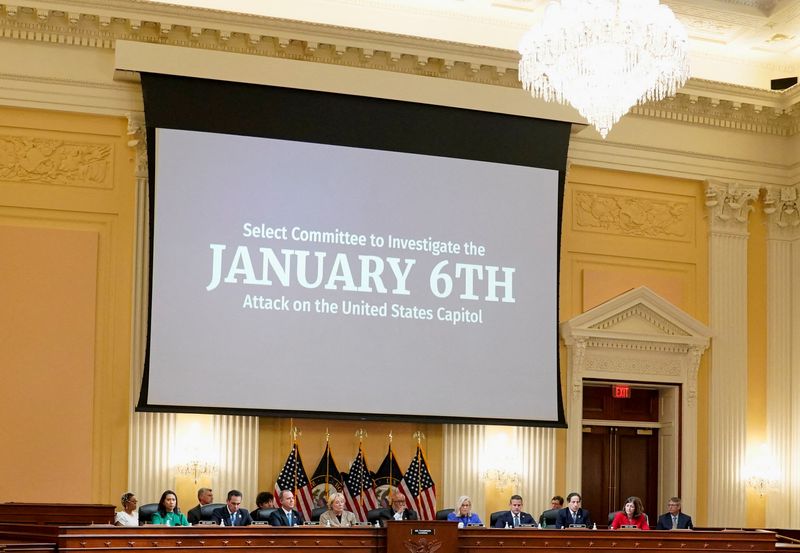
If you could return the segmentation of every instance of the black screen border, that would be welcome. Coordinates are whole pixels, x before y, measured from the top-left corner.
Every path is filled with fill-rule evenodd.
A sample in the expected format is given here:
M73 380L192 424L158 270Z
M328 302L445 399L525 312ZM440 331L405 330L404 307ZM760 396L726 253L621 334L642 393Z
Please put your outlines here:
M561 229L567 156L571 123L459 108L326 92L142 72L141 77L146 120L149 190L148 298L152 298L155 183L155 128L163 128L269 138L464 159L558 170L558 215L557 290L560 286ZM146 346L142 383L136 411L314 418L432 423L485 424L566 428L562 394L559 344L556 336L557 403L558 417L555 421L415 415L396 413L368 414L349 412L324 412L158 405L148 403L151 317L152 309L148 305Z

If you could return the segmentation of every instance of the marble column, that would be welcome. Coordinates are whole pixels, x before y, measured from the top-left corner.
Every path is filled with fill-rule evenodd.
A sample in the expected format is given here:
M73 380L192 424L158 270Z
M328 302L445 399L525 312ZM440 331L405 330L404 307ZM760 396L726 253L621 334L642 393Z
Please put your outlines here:
M746 444L746 414L748 377L747 348L748 333L747 310L747 250L749 214L759 192L758 187L710 181L706 183L706 204L708 208L710 228L709 247L709 325L713 333L710 362L708 420L708 505L707 525L712 526L744 526L746 518L745 506L746 492L742 474Z
M775 465L772 486L766 506L766 527L795 528L800 522L800 453L792 444L800 443L800 407L794 399L800 391L800 330L794 321L800 321L800 294L794 292L800 270L800 216L797 187L767 187L764 203L764 211L767 217L767 440Z

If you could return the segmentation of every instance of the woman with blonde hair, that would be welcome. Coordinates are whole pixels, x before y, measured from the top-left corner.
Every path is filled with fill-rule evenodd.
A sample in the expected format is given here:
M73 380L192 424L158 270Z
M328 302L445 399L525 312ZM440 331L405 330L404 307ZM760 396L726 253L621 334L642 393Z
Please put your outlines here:
M345 498L342 493L336 492L328 496L328 503L329 509L321 515L319 521L321 526L340 527L349 527L356 524L357 520L353 512L344 510L345 502Z
M471 513L471 497L464 495L458 498L455 511L448 514L447 521L455 521L459 523L459 527L465 527L471 524L483 524L477 514Z

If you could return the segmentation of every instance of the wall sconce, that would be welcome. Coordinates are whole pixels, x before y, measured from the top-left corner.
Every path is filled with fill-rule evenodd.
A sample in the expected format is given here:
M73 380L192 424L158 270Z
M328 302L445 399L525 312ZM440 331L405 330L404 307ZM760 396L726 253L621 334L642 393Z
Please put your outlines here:
M197 484L199 479L204 476L209 476L218 470L215 464L197 458L193 458L184 463L178 464L176 467L176 472L181 475L185 476L189 476L193 478L195 484Z
M508 471L501 468L492 468L485 471L481 475L484 480L494 481L497 490L501 491L508 488L517 489L520 483L520 474L517 472Z
M762 497L776 488L779 481L778 469L774 460L774 457L766 443L762 443L748 450L745 463L743 470L743 475L745 482L748 487L753 489Z
M500 491L508 488L517 489L521 482L520 463L519 458L521 457L516 444L508 437L508 431L500 429L494 429L492 433L488 433L481 460L482 469L480 475L482 479L494 482L496 489Z
M177 436L174 448L172 463L178 475L191 477L196 485L202 477L210 476L217 471L216 461L218 457L211 429L211 417L204 415L187 415L179 415L177 422Z

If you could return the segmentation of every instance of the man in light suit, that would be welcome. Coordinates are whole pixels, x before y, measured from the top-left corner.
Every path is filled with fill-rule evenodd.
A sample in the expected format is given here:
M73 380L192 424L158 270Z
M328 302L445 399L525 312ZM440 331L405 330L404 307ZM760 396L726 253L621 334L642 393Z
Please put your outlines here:
M304 521L302 516L298 511L294 509L295 503L295 498L292 490L283 490L280 495L280 507L270 514L268 519L270 526L295 526L302 525Z
M523 501L521 495L512 495L509 502L509 511L505 512L498 516L495 524L495 528L518 527L524 524L529 525L531 524L536 525L533 517L528 513L521 511L523 505Z
M659 530L686 529L693 529L693 526L691 517L681 512L681 499L678 497L671 497L668 503L668 512L658 517L656 529Z
M248 510L240 507L242 500L242 493L237 490L229 490L227 497L226 505L216 509L212 512L212 519L217 525L232 526L248 526L253 522Z
M567 496L567 507L558 511L556 522L556 529L568 528L572 525L583 525L586 527L592 527L592 522L589 511L581 508L582 498L579 493L573 492Z

